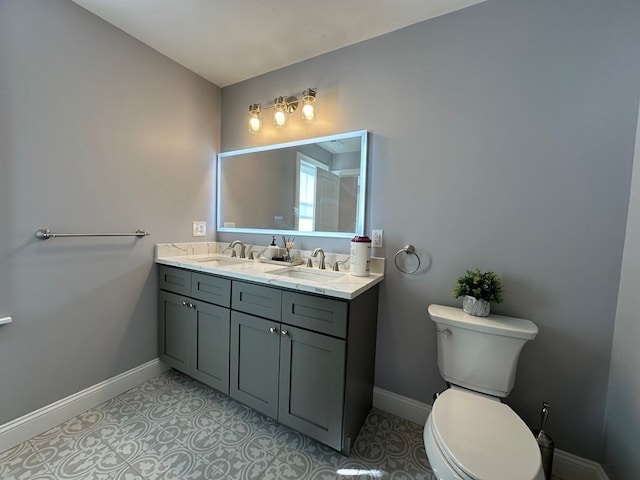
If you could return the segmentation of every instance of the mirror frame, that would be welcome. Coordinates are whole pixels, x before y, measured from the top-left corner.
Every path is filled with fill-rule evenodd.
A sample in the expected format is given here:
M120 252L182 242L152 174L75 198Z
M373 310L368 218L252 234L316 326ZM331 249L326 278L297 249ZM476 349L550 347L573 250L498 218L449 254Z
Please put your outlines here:
M216 232L222 232L283 235L312 236L317 237L350 238L356 235L364 235L368 154L368 132L363 130L282 143L218 153L217 157L216 180L216 199L217 203L216 214ZM231 157L240 155L293 147L354 137L360 137L360 170L356 222L356 232L302 231L296 230L286 230L250 228L225 227L220 225L221 221L222 200L221 189L221 176L222 160Z

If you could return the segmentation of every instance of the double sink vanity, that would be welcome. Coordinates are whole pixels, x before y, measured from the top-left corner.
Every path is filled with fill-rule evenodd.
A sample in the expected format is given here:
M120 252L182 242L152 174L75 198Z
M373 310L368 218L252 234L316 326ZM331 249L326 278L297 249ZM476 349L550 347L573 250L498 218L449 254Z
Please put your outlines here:
M231 257L226 244L195 243L157 246L156 256L159 272L159 357L165 363L251 407L257 411L305 434L347 455L371 407L374 376L378 295L378 285L383 279L384 259L372 258L372 275L358 278L348 273Z

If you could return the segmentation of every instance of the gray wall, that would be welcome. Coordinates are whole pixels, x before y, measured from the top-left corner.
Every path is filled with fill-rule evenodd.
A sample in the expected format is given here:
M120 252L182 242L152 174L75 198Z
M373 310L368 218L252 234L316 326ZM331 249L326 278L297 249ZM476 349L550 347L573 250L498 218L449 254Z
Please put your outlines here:
M506 282L506 302L494 307L494 312L532 319L541 332L523 351L514 391L506 401L533 427L537 426L541 401L551 402L548 430L560 449L595 460L601 457L605 400L628 204L639 95L640 3L633 1L493 0L222 89L222 151L360 129L371 130L367 229L384 228L384 247L373 252L389 260L380 298L376 376L376 386L430 404L433 393L446 387L437 370L434 327L425 313L429 303L461 305L450 296L456 277L471 267L497 271ZM300 91L311 85L318 88L318 121L311 126L292 121L285 132L267 128L258 137L247 134L246 113L249 104ZM425 265L415 275L402 275L393 265L393 255L406 243L414 244ZM302 239L300 247L348 252L348 240Z
M640 478L640 458L637 453L637 447L640 436L640 372L638 368L640 364L640 320L640 298L637 293L640 289L640 119L637 133L629 210L614 335L607 401L604 462L610 480L622 480Z
M155 243L191 240L191 220L208 220L213 227L212 168L219 141L220 89L66 0L0 0L0 315L13 315L14 323L0 327L0 424L83 389L157 357L156 334L156 275L153 260ZM34 239L34 232L42 226L64 232L102 232L146 229L153 235L143 239Z

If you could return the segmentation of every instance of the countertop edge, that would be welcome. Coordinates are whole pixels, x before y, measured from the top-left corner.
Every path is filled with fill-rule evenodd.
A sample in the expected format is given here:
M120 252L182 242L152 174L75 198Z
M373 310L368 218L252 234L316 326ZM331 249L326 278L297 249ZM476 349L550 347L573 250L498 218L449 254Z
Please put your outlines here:
M344 274L350 282L343 283L337 282L317 283L310 281L290 281L265 272L265 269L279 268L275 265L257 262L255 270L239 270L232 267L220 267L200 265L181 257L160 257L155 259L155 263L184 269L196 272L206 273L263 284L267 286L273 286L340 299L352 300L384 280L384 274L372 274L366 277L355 277L346 272ZM340 289L340 285L346 286Z

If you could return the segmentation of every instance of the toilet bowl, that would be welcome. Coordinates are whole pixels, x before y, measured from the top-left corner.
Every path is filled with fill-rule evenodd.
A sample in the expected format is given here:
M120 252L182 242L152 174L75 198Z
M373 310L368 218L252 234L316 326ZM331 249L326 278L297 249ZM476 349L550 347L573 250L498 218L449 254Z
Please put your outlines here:
M529 320L493 315L486 317L473 317L456 308L437 305L429 305L429 317L436 323L438 366L442 376L451 386L437 397L424 427L423 435L427 457L437 480L545 480L540 451L532 432L512 409L499 401L510 393L514 385L516 368L522 346L537 335L538 328Z
M481 394L451 387L438 397L428 418L423 433L425 447L432 470L438 480L545 480L539 448L531 432L518 416L507 405L500 403L497 399Z

